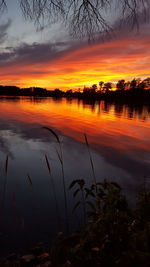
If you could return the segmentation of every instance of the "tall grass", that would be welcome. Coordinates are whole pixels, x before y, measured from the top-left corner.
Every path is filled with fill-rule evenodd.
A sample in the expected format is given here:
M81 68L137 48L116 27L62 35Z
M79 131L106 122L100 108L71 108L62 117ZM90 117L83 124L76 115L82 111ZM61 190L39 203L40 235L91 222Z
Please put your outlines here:
M75 205L73 209L73 213L82 203L83 209L83 217L84 227L86 223L86 198L85 191L86 191L84 187L85 185L85 181L82 179L78 179L73 181L72 182L69 187L69 189L71 189L76 185L79 187L74 191L73 196L74 197L76 197L79 192L81 192L81 201L79 200Z
M68 208L67 196L65 180L64 164L63 155L62 144L59 137L56 132L52 129L48 127L44 127L42 128L48 131L54 136L59 147L59 151L56 147L56 152L61 165L62 174L62 178L64 195L65 214L66 232L69 233L69 225ZM84 134L85 141L87 148L88 152L91 166L92 171L93 181L95 185L95 189L97 193L97 184L95 172L94 165L90 149L90 147L87 136L84 132ZM51 177L53 189L53 190L55 201L57 211L58 209L56 195L56 194L52 177L50 164L48 159L46 154L45 157L45 158L48 170ZM84 210L84 223L86 219L85 218L85 207ZM84 197L82 193L82 198Z
M64 196L65 213L65 217L66 229L67 235L69 232L69 225L68 208L67 197L66 186L65 181L64 164L63 156L62 145L59 137L51 128L47 127L44 127L42 128L50 132L55 138L59 146L59 152L56 148L56 150L58 157L59 160L61 165L62 175L63 186Z
M27 176L30 186L31 185L32 187L33 183L31 177L28 173Z
M56 193L54 181L53 180L51 168L49 160L46 154L45 153L45 158L46 164L50 177L52 188L53 195L55 203L56 213L58 226L60 229L60 218L58 204Z
M8 176L7 178L8 174L8 167L9 159L8 154L6 157L5 164L4 179L4 183L2 195L1 207L4 208L5 204L6 191L7 187L7 180Z
M95 187L97 193L97 184L95 172L94 165L91 153L90 148L90 147L86 133L84 133L85 142L86 144L89 156L91 166L93 179L95 186Z

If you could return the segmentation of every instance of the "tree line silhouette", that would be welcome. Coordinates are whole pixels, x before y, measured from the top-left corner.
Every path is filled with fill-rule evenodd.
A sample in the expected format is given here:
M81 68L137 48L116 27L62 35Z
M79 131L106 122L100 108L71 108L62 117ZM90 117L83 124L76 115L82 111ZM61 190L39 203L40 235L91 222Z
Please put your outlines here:
M122 91L129 90L150 89L150 77L147 78L143 80L139 79L141 78L135 79L134 79L131 81L127 81L127 82L123 79L119 80L116 84L116 88L114 89ZM99 83L99 87L97 84L93 84L90 88L84 87L83 92L88 92L86 91L101 93L105 93L109 91L114 88L114 84L111 82L106 82L100 81Z
M64 91L57 88L53 90L48 90L44 88L36 87L24 88L20 88L16 86L6 86L0 85L0 95L7 96L25 96L48 97L60 97L75 98L93 100L98 100L102 99L112 101L124 101L137 102L137 101L145 103L150 103L150 77L143 80L139 79L134 79L131 81L126 81L123 79L119 80L115 86L113 83L100 81L98 84L94 84L90 87L84 86L84 89L79 88L75 90L71 89Z

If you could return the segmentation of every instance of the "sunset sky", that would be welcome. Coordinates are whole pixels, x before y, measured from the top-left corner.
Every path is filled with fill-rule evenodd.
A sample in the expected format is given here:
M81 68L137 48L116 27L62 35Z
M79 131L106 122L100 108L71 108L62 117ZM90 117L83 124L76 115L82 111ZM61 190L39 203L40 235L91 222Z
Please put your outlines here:
M0 19L0 84L7 85L17 85L21 87L38 86L50 89L61 88L59 89L77 88L81 87L102 81L108 81L115 82L120 79L130 80L134 78L145 78L150 76L150 33L149 29L150 23L150 17L141 20L141 25L138 33L137 30L131 31L127 26L118 31L114 32L111 37L97 40L93 44L70 37L66 28L58 23L54 25L46 25L42 31L37 31L33 23L26 22L22 16L18 6L13 3L15 2L8 0L8 11L3 14Z

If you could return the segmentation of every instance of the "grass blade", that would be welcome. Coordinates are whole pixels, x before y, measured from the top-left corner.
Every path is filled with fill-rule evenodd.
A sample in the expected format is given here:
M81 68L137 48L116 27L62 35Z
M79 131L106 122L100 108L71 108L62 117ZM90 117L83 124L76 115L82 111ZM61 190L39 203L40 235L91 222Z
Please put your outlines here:
M58 135L54 132L55 131L48 127L42 127L42 128L47 130L52 133L52 134L56 139L59 144L60 144L60 140Z
M2 196L1 206L4 208L5 204L5 200L7 185L7 181L8 167L9 158L7 154L5 162L5 173L4 171L5 175L4 180L4 184Z
M47 156L45 153L45 157L46 163L50 177L52 189L54 199L55 203L56 210L57 220L59 228L60 230L60 216L59 211L57 198L56 194L55 185L53 180L50 164Z
M84 132L85 141L88 148L89 148L89 144L88 141L87 136Z
M56 148L56 152L59 160L62 166L63 162L62 159L57 149Z
M69 232L69 227L68 212L67 198L66 189L65 180L64 169L63 156L61 144L59 137L55 132L55 131L48 127L41 127L44 129L49 131L56 139L59 145L60 153L59 153L56 148L56 151L57 155L61 164L62 172L63 187L64 193L65 210L66 226L67 232Z
M80 206L81 202L82 201L78 201L75 205L72 211L72 213L74 213L76 209Z
M59 160L61 164L62 174L63 187L64 195L65 208L65 212L66 228L68 234L69 232L69 223L68 210L67 195L66 190L65 177L64 168L63 155L61 143L59 143L60 154L56 148L56 152Z
M92 158L89 144L88 139L86 134L84 133L85 142L88 150L90 160L92 171L94 182L96 186L96 178L95 173L94 166ZM97 185L96 187L96 192L97 190Z
M8 164L9 158L7 154L5 164L5 172L7 176L8 168Z
M50 175L51 175L51 170L50 166L49 161L46 154L45 153L45 158L48 170Z
M29 174L27 174L27 177L29 182L31 186L33 185L32 180Z

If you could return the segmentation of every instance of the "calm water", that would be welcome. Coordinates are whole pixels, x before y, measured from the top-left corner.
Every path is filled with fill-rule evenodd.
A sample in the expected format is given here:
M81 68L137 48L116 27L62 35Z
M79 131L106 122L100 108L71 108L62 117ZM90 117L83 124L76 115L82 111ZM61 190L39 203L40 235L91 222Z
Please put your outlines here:
M77 179L84 178L89 183L93 182L90 162L83 134L86 133L91 147L91 151L97 180L101 180L105 178L115 181L121 184L125 192L132 203L137 191L142 185L144 180L144 176L150 177L150 108L142 106L138 107L108 104L103 102L92 104L76 100L57 99L47 98L43 99L33 98L8 98L0 97L0 194L1 200L0 239L1 253L3 254L7 251L11 252L16 249L31 246L36 242L42 240L48 240L55 236L57 232L64 231L64 208L61 167L56 151L59 147L54 137L47 131L41 128L44 126L50 127L58 133L62 142L65 174L65 179L67 188L73 179ZM82 222L80 216L76 215L72 215L71 210L73 206L72 196L71 192L68 192L70 227L76 229ZM51 166L52 176L55 186L58 205L58 213L56 210L53 191L52 181L47 168L45 158L46 154ZM5 171L5 163L7 154L9 158L8 163L8 173L6 178ZM32 180L32 186L27 176L29 174Z

